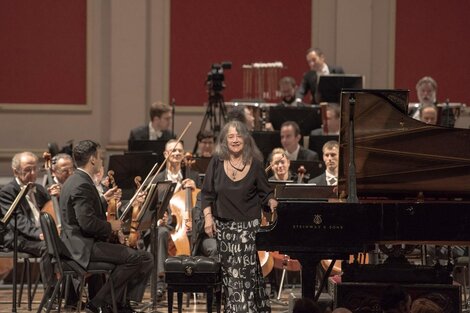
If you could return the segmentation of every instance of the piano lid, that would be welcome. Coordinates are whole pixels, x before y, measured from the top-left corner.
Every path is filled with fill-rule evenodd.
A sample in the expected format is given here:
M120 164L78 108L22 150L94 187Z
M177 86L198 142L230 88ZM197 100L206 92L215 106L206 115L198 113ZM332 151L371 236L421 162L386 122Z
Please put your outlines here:
M349 180L348 170L349 158L349 128L350 98L355 97L353 122L354 128L354 147L358 197L381 197L389 199L400 199L415 198L422 191L425 199L445 200L470 199L470 130L444 127L426 124L407 116L408 100L408 90L370 90L362 89L360 90L343 90L341 98L340 162L339 167L339 193L344 192L347 196Z

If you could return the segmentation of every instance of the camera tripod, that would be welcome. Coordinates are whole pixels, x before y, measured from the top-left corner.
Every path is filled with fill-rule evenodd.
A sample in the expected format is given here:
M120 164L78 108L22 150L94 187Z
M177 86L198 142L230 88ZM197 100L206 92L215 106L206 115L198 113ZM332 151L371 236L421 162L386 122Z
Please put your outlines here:
M198 134L207 129L207 125L209 122L209 128L213 133L215 137L217 137L223 125L226 121L227 117L227 111L221 91L209 90L209 95L208 104L201 126ZM193 152L196 153L197 149L197 142L196 142Z

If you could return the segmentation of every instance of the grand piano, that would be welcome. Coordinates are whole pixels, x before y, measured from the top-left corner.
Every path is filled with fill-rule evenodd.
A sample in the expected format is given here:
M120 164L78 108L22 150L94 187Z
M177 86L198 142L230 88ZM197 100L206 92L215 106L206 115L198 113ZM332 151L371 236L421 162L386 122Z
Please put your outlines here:
M427 243L465 245L470 245L470 130L449 128L425 124L407 115L408 91L404 90L343 90L341 97L341 116L339 180L335 200L316 199L316 189L311 186L311 197L286 196L285 192L280 196L276 221L257 234L257 246L259 250L278 251L299 260L302 265L302 296L313 298L316 268L321 259L349 259L349 255L365 251L372 245L400 243L419 244Z

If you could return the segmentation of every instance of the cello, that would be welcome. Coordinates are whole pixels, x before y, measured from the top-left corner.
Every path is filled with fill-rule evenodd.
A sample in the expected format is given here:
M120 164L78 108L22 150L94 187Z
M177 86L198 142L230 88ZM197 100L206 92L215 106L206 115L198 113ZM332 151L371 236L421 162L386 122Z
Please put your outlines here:
M45 203L41 211L46 212L51 215L53 219L57 226L59 233L61 229L61 214L58 200L58 196L51 196L51 200ZM56 184L52 177L51 170L51 154L47 152L43 152L43 157L45 161L44 167L46 171L47 177L47 185L50 186Z
M197 195L200 189L187 187L175 193L170 201L170 206L172 214L176 217L176 223L175 230L171 235L172 240L176 248L176 255L191 255L191 245L188 236L188 232L192 227L191 222L192 220L191 215L191 211L196 202ZM187 152L184 157L182 162L185 164L185 177L188 178L191 167L195 162L191 153Z

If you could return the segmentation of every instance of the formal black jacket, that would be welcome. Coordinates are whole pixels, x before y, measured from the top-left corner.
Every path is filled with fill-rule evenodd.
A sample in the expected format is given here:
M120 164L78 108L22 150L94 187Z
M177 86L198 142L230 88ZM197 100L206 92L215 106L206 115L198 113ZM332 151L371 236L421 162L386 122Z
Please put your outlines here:
M325 186L329 185L327 183L326 176L325 172L320 175L308 181L308 183L313 183L319 186Z
M36 226L35 219L27 200L24 196L18 205L17 210L17 225L18 235L24 237L25 239L38 241L40 240L39 236L42 232L40 226ZM0 196L1 216L3 217L10 207L16 197L20 191L20 186L14 178L12 181L3 187L0 191ZM36 204L40 210L50 198L44 187L38 184L35 184L36 191L35 196ZM14 220L12 216L6 228L4 238L4 243L5 247L12 247L13 241L13 230Z
M318 161L319 159L318 154L314 151L307 149L301 146L300 147L296 160L303 161Z
M301 83L299 87L296 92L296 98L302 99L306 96L309 91L312 96L312 103L316 103L315 97L317 89L317 83L318 81L316 71L307 71L304 75ZM328 65L329 70L331 74L343 74L344 70L340 66L337 67Z
M129 138L129 141L140 140L149 140L149 127L148 125L144 125L133 129L131 130ZM167 140L174 139L175 137L170 131L166 130L162 131L162 136L157 139L162 140Z
M112 232L111 226L106 219L106 214L107 204L104 199L99 194L90 176L79 168L73 175L68 178L62 188L60 199L60 204L63 219L62 224L62 231L61 235L65 245L71 253L71 257L81 265L86 268L89 262L92 248L95 241L103 241L108 239Z

